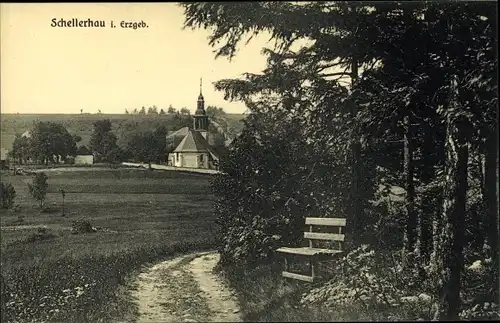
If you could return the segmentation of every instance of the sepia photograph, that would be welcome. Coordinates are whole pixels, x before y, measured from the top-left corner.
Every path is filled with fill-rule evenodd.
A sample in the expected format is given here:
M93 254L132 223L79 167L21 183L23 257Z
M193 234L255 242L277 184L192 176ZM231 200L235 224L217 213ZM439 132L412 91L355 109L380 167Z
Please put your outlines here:
M500 321L500 245L498 127L498 28L497 1L286 1L110 3L0 3L0 218L1 323L310 322L451 321Z

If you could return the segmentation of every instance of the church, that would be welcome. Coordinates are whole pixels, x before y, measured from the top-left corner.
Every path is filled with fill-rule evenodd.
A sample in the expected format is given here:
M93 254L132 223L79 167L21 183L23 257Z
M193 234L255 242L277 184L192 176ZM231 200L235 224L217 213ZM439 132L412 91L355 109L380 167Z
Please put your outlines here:
M215 147L209 144L209 118L206 114L204 98L202 94L201 81L200 83L200 93L197 102L197 108L193 118L193 128L186 127L182 128L167 136L167 142L172 142L175 148L172 152L168 154L167 163L169 166L189 168L217 169L217 163L219 159L219 155Z

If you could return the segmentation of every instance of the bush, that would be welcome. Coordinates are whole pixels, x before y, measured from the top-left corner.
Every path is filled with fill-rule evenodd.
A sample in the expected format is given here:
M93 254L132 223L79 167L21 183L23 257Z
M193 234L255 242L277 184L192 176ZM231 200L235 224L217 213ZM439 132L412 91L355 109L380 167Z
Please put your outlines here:
M212 185L215 197L215 212L217 216L219 247L218 251L221 255L221 264L242 266L261 263L274 256L275 249L280 246L297 245L301 239L305 216L312 214L317 215L345 214L345 200L348 180L344 165L330 152L325 152L322 148L319 153L316 147L306 141L297 124L281 118L273 121L264 115L252 115L247 119L244 131L232 144L227 156L220 160L220 168L223 173L215 176ZM311 164L312 158L315 163Z
M29 189L30 193L39 203L40 208L43 208L48 186L47 180L48 178L46 174L42 172L38 173L37 172L33 178L32 183L28 184Z
M30 243L37 242L54 238L56 237L56 235L50 232L44 227L39 227L36 232L30 235L23 240L24 243Z
M22 208L21 205L17 204L15 204L11 207L10 211L14 213L18 213L21 212Z
M334 271L340 273L324 285L314 289L304 295L300 302L304 305L319 305L331 308L347 307L355 305L360 305L371 312L385 312L385 319L400 320L430 319L431 307L433 299L425 285L410 284L410 282L421 282L417 273L402 268L399 260L389 260L387 256L378 255L366 245L347 253L348 254L337 262Z
M88 220L76 220L72 222L71 227L71 233L76 234L80 234L96 232L96 230L91 224Z
M466 306L466 308L462 310L459 317L463 320L489 320L496 321L500 320L500 310L497 304L488 302L484 302L484 303Z
M53 214L59 212L59 209L55 207L50 207L44 206L40 211L40 213L51 214Z
M19 215L17 218L12 220L11 223L12 224L20 224L25 223L24 217L23 215Z
M16 196L16 192L12 184L8 183L9 184L5 184L2 182L0 182L0 199L1 197L0 204L1 208L5 209L9 209L10 208L14 205L14 201Z
M498 268L495 268L491 259L480 259L472 262L472 264L465 266L463 273L463 286L461 296L464 305L461 313L460 314L461 319L468 320L500 320L500 310L497 304L494 303L494 296L492 290L497 286L491 286L491 277L498 274Z

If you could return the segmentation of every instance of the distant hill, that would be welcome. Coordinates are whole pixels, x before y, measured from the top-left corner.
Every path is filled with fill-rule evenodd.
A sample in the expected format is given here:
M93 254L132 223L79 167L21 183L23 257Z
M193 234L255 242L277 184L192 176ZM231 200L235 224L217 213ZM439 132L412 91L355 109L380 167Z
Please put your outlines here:
M120 141L122 134L130 129L139 127L145 129L151 129L161 124L165 125L168 131L175 131L186 125L190 125L190 121L175 119L173 114L159 115L115 114L9 114L0 114L0 147L5 148L10 150L14 139L17 133L21 134L27 130L31 129L34 121L49 121L61 123L66 127L71 134L75 134L81 136L82 140L79 145L88 145L94 122L100 120L107 118L111 121L114 131ZM243 126L241 121L246 115L240 114L227 114L225 118L227 126L227 132L229 136L234 136L240 132Z

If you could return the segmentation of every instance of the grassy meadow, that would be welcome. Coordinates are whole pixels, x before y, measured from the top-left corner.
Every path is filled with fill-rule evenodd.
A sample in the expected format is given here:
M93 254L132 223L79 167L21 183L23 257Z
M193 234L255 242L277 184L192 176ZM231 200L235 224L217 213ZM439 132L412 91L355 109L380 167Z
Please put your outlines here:
M177 253L212 247L214 243L212 205L209 183L210 175L192 174L164 171L153 171L119 168L102 170L51 170L46 172L49 185L45 211L41 213L36 201L29 196L27 186L32 176L13 176L3 171L1 181L14 184L17 194L16 202L19 206L16 211L1 211L1 271L10 295L7 301L7 315L13 321L104 322L119 320L124 321L134 316L134 308L122 297L121 288L128 275L150 262L157 261ZM102 228L96 232L83 234L71 234L70 229L72 221L86 219L95 227ZM59 189L66 191L65 204L66 216L62 216L62 198ZM47 229L39 229L42 224Z

